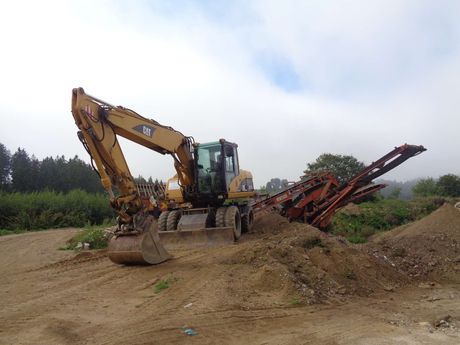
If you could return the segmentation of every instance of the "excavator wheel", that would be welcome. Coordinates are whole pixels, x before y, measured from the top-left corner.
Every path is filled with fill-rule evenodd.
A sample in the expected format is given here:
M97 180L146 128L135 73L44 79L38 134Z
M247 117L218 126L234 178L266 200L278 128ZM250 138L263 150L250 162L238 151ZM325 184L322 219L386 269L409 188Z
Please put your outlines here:
M254 219L254 215L252 210L249 211L249 212L241 217L241 229L242 233L246 233L252 230Z
M166 231L167 229L167 222L170 211L163 211L160 215L159 219L158 220L158 231Z
M112 262L120 264L159 264L171 258L171 256L162 245L158 233L158 225L154 217L149 215L147 216L137 223L137 234L114 236L110 241L108 247L108 257Z
M221 207L217 209L215 217L216 219L216 227L225 227L225 214L227 210L227 207Z
M236 241L240 238L241 234L241 218L239 209L235 206L229 206L226 211L225 214L225 226L233 228L233 233L235 241Z
M179 210L172 210L174 211L170 211L167 217L166 230L169 231L173 231L177 230L177 226L180 219L182 215L182 212Z

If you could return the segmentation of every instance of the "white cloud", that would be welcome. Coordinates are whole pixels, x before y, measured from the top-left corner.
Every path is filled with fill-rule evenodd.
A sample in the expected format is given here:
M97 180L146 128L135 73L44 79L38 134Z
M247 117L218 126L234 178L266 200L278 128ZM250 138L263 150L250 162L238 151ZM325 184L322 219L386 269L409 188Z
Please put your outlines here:
M120 104L177 129L201 142L217 140L222 137L239 143L241 167L252 170L258 186L275 176L296 180L309 161L324 152L351 154L367 162L377 159L396 145L406 142L426 145L430 150L385 176L404 179L451 172L459 174L457 146L459 71L459 27L452 13L456 2L443 2L442 10L433 12L435 24L426 19L430 3L407 1L357 2L271 2L236 3L221 22L198 6L167 8L149 7L148 3L44 1L2 3L0 10L0 27L2 48L0 59L0 116L2 121L0 141L12 150L20 146L42 158L48 155L59 155L87 157L75 134L76 128L70 113L70 92L72 87L83 86L87 92L114 104ZM256 64L259 54L278 54L292 63L306 87L303 91L289 93L272 81L266 71ZM164 178L173 174L172 160L130 143L123 142L132 173ZM442 41L442 47L436 44L448 32L452 41ZM435 49L446 49L445 54Z

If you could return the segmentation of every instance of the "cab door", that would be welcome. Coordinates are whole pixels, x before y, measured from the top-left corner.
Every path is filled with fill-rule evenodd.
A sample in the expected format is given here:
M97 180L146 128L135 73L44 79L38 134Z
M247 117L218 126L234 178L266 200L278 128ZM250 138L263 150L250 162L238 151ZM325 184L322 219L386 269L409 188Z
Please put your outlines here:
M233 145L226 143L223 148L224 159L224 163L225 181L227 191L231 182L239 173L239 165L238 158L237 149L236 145Z

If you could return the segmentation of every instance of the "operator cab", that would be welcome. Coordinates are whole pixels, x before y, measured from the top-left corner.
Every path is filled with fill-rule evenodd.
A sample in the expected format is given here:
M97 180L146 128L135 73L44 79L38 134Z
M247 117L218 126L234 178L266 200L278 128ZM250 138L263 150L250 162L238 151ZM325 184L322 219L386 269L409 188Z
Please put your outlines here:
M235 177L239 175L239 164L238 159L237 144L228 142L221 138L218 142L214 142L203 144L195 144L195 149L194 151L196 166L195 176L196 180L197 192L196 196L199 196L200 200L195 200L200 204L204 205L211 204L218 204L227 199L228 189L231 182Z

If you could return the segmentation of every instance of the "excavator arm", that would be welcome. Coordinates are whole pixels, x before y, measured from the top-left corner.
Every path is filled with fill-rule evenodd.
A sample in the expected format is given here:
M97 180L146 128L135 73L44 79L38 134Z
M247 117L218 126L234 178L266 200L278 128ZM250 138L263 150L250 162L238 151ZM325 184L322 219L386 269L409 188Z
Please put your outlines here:
M108 248L108 256L114 263L135 264L157 264L168 260L171 256L162 245L158 232L158 227L154 217L146 212L143 203L120 146L117 137L120 136L162 154L169 154L173 157L179 183L184 190L193 190L194 179L193 138L187 137L170 127L164 126L155 121L143 117L132 110L119 106L114 106L89 95L81 88L75 88L72 92L72 113L79 131L78 136L94 162L103 186L109 194L111 205L118 214L118 223Z
M162 154L170 154L174 160L174 164L180 184L184 188L191 188L194 180L194 175L192 149L193 139L184 135L170 127L164 126L155 121L143 117L132 110L119 106L114 106L89 95L81 88L75 88L72 92L72 114L79 129L78 136L94 161L96 169L100 176L102 184L109 194L111 204L119 216L119 231L135 231L134 216L143 210L143 205L135 183L125 159L117 138L118 135L143 146ZM113 190L114 186L118 191L117 196Z

